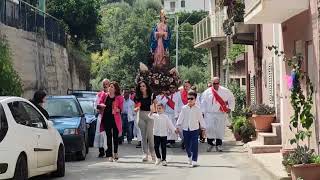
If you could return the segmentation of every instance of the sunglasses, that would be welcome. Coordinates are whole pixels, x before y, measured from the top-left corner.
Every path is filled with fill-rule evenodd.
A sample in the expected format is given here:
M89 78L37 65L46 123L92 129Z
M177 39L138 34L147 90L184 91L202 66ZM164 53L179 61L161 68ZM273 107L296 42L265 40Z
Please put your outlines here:
M219 85L221 83L213 83L213 85Z
M194 100L196 98L188 98L188 100Z

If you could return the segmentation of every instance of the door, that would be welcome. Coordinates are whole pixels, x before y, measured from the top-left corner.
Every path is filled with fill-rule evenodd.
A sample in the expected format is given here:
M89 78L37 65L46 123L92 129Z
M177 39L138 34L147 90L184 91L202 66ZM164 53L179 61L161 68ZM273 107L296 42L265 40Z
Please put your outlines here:
M29 126L30 118L27 114L27 113L21 101L14 101L7 104L10 110L11 114L7 115L8 119L10 119L12 114L12 117L17 124L18 125L12 126L14 127L15 135L10 141L20 147L25 151L26 151L28 160L28 167L31 169L37 169L37 161L36 154L34 151L35 147L37 149L38 139L36 135L33 130L33 128Z
M36 154L37 160L37 167L39 168L52 165L55 163L55 159L56 155L55 150L56 141L55 136L52 136L49 131L46 122L44 118L39 112L39 111L29 104L25 102L24 101L23 105L26 110L26 111L30 118L30 124L32 128L38 139L37 147L33 150Z

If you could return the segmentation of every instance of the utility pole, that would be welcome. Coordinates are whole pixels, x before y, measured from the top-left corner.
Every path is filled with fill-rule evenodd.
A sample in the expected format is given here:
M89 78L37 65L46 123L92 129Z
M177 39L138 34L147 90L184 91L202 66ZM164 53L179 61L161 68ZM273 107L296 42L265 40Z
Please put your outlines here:
M176 17L176 29L175 27L176 31L176 68L177 72L179 72L178 67L178 56L179 54L178 55L179 46L179 42L178 44L179 38L179 18L177 14Z

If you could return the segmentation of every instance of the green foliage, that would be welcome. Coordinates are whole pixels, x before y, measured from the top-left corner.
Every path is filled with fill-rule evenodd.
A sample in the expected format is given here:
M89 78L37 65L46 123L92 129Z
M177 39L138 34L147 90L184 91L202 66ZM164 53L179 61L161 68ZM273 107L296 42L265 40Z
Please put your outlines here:
M227 57L230 63L231 61L232 63L235 62L235 61L237 58L239 56L244 53L245 53L245 46L240 44L233 44L230 49L229 53Z
M283 57L283 61L287 63L292 69L291 74L292 81L291 96L290 95L291 102L294 112L293 116L291 116L290 127L291 131L295 132L295 138L290 140L290 144L296 144L299 149L299 142L304 141L307 137L308 141L308 147L310 147L310 138L312 133L310 129L314 121L314 117L312 113L313 98L314 88L312 83L308 75L302 70L303 56L299 54L290 58L286 57L283 51L280 51L277 46L268 46L267 48L275 53L275 55L279 57ZM306 82L306 93L302 90L301 83ZM301 124L302 129L303 130L299 129Z
M22 85L21 80L18 74L15 70L12 63L11 53L9 47L9 46L5 38L1 37L0 40L0 85L1 83L0 92L0 96L21 96L22 92Z
M240 88L240 86L235 83L230 83L229 85L228 83L228 88L234 95L236 99L235 98L236 104L235 109L232 113L233 116L237 116L244 115L244 108L246 105L246 92Z
M122 86L133 86L135 77L139 66L139 61L145 64L149 64L150 40L150 35L152 28L159 20L159 9L140 2L150 2L151 5L153 0L140 1L135 2L132 6L126 3L113 3L102 6L101 11L101 25L98 26L98 32L104 45L104 50L99 54L94 54L92 58L92 63L91 74L93 78L92 83L93 87L100 88L100 83L102 79L107 78L113 80L119 81ZM206 84L209 77L207 66L207 50L201 49L194 49L193 44L193 37L191 21L200 20L204 12L196 12L191 14L190 18L180 28L181 33L179 39L179 65L183 65L181 72L185 77L189 76L188 70L196 69L199 71L194 82L199 88ZM170 62L172 68L175 64L175 46L174 19L169 19L169 23L173 37L171 42L170 51L171 58ZM185 14L181 12L181 19L187 18Z
M133 5L135 8L150 9L154 10L158 12L162 9L162 5L160 1L158 0L135 0L135 3L134 1Z
M200 84L204 84L206 85L205 88L205 90L207 86L206 83L210 77L207 67L201 67L194 65L190 66L192 67L182 66L180 66L179 71L180 75L182 79L187 79L191 81L191 83L198 87L198 92L200 92L204 91L203 86Z
M100 5L101 4L100 0L48 0L47 5L47 12L55 17L64 21L68 26L70 33L75 41L78 42L81 40L87 40L95 38L96 34L96 28L100 21L100 17L99 13Z
M257 104L259 105L254 105L250 106L250 109L253 114L260 115L271 115L275 114L275 108L264 104Z
M233 131L234 133L238 133L246 144L248 142L250 141L252 136L254 136L256 132L255 133L255 128L253 126L248 120L245 116L237 116L233 118L232 123Z
M317 154L316 156L314 150L309 150L311 149L307 146L298 146L294 151L284 155L282 163L285 167L301 164L308 164L315 163L319 164L320 157Z

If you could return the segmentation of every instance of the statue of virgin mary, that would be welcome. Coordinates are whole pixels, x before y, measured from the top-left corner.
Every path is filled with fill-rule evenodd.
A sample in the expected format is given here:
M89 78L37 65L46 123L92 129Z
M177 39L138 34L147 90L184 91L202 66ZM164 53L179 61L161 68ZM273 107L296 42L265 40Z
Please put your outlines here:
M167 24L167 18L164 10L161 10L160 15L160 21L158 24L153 27L150 39L151 39L151 44L150 46L151 52L153 56L153 67L157 69L161 69L167 65L168 65L169 57L169 49L171 37L171 33L168 25Z

